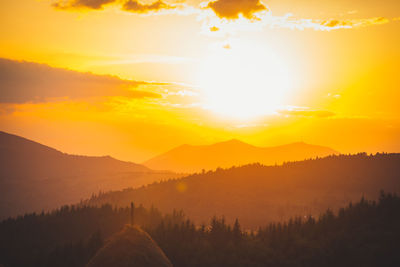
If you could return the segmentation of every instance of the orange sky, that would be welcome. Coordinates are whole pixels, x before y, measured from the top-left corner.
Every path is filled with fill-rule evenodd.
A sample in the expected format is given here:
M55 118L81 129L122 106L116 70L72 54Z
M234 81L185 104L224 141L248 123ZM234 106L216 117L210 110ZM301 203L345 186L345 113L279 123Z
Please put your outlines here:
M299 141L329 146L342 152L355 152L400 151L399 63L400 59L400 2L396 0L375 1L323 0L273 0L260 2L256 0L231 0L172 2L93 0L38 1L32 0L0 0L1 35L0 43L0 129L35 140L69 153L92 155L110 155L122 159L140 162L183 143L204 144L235 138L260 146L275 145ZM32 64L15 61L25 61L49 65ZM116 77L101 77L96 75L111 75ZM90 72L94 74L80 74L75 72Z

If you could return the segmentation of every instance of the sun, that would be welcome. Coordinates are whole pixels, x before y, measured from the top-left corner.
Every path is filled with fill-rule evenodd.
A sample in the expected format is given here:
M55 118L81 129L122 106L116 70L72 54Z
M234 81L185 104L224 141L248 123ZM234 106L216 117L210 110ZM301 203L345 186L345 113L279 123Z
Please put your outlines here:
M284 103L285 98L290 90L292 81L288 66L279 58L277 54L267 48L267 47L245 42L238 42L231 45L226 45L212 52L208 57L203 60L200 70L198 83L204 96L204 104L207 109L226 117L242 119L249 119L273 113L281 107Z

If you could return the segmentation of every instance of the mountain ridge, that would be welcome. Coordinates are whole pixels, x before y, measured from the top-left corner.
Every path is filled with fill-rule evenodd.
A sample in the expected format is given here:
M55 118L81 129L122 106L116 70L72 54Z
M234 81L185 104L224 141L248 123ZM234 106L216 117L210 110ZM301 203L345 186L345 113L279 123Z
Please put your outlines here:
M0 131L0 219L28 212L54 209L61 205L75 203L88 197L95 192L114 190L130 187L138 187L162 179L170 178L176 174L163 171L155 171L136 163L118 160L110 156L88 156L67 154L53 148L19 136Z
M98 159L118 161L118 162L132 164L136 166L141 169L151 171L150 169L140 164L134 163L133 162L120 160L113 157L111 155L93 156L65 153L59 150L43 144L24 137L2 131L0 131L0 149L6 149L10 150L10 148L15 151L17 151L10 146L13 145L23 145L25 149L29 148L31 150L30 152L50 153L55 155L62 156L79 158ZM38 151L31 151L36 149Z
M227 169L222 168L212 171L196 173L174 180L163 181L139 188L103 193L93 197L83 203L90 205L99 206L108 203L115 206L126 207L132 201L145 207L155 206L163 212L171 212L175 210L181 210L198 224L206 223L208 219L215 215L225 217L227 221L233 223L237 217L243 225L250 228L257 227L265 222L280 221L298 216L318 216L328 209L336 210L347 203L357 201L363 197L374 200L379 197L380 190L392 193L400 193L400 180L398 174L400 170L400 153L368 155L363 153L353 155L333 155L322 158L291 162L275 166L267 166L256 163Z
M257 162L267 165L277 164L289 161L301 160L309 158L322 157L334 154L339 154L339 152L331 148L318 145L313 145L302 142L296 142L277 146L265 147L260 147L249 144L237 139L232 139L215 143L208 145L191 145L187 144L181 145L141 163L151 169L168 170L187 173L213 169L220 167L225 168L233 166L244 165Z

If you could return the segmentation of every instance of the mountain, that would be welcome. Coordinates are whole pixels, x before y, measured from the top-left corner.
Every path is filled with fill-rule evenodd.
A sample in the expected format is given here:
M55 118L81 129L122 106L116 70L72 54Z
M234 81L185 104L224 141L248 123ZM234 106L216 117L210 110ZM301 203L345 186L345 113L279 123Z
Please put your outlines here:
M381 189L387 192L400 192L400 154L380 154L374 155L358 154L350 155L329 156L324 158L287 163L280 166L266 166L255 164L194 174L188 176L184 178L156 183L137 189L129 189L98 195L85 202L89 205L100 205L107 203L124 207L133 201L146 207L155 206L163 212L170 212L175 209L182 210L197 223L205 223L214 215L224 215L228 222L233 222L235 218L239 219L244 227L257 227L271 221L282 221L294 216L318 216L328 208L335 209L343 206L352 201L358 201L363 196L369 199L376 199L379 195Z
M330 148L321 146L312 145L301 142L285 145L273 147L257 147L234 139L229 141L208 145L199 146L187 145L183 145L173 149L165 153L155 157L143 163L147 167L160 170L172 170L176 172L181 172L188 173L214 169L219 167L226 168L233 166L238 166L258 162L267 165L281 164L282 162L301 160L318 157L322 157L334 154L338 154L338 152Z
M119 161L109 156L97 157L80 156L66 154L49 147L21 137L0 131L0 219L30 211L38 211L51 209L69 203L75 203L90 196L93 192L114 190L146 184L162 178L171 177L172 173L154 171L142 165L129 162Z

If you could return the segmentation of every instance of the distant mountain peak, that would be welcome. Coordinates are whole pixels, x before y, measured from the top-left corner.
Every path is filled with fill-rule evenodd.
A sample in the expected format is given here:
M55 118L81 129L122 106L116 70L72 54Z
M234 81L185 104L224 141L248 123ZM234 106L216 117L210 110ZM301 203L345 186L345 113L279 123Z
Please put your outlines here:
M241 144L245 144L249 145L248 144L238 139L234 138L232 139L231 139L227 141L225 141L225 143L238 144L238 143Z
M245 143L240 140L235 138L234 138L232 139L231 139L225 142L230 143Z
M143 163L146 166L153 169L166 170L172 170L178 172L197 172L203 169L209 170L219 167L227 167L249 164L258 162L267 165L273 165L282 163L288 161L295 161L326 156L334 154L338 154L338 152L328 147L308 144L302 141L279 146L269 147L258 147L244 142L235 138L229 140L215 143L210 145L199 145L195 146L189 145L182 145L153 158Z
M251 146L251 145L242 141L238 139L234 139L236 138L225 141L215 143L210 146L225 145L242 145Z
M300 141L292 143L293 144L305 145L308 144L303 141Z
M297 141L299 142L295 142L284 145L282 146L314 146L316 145L309 144L303 141Z

